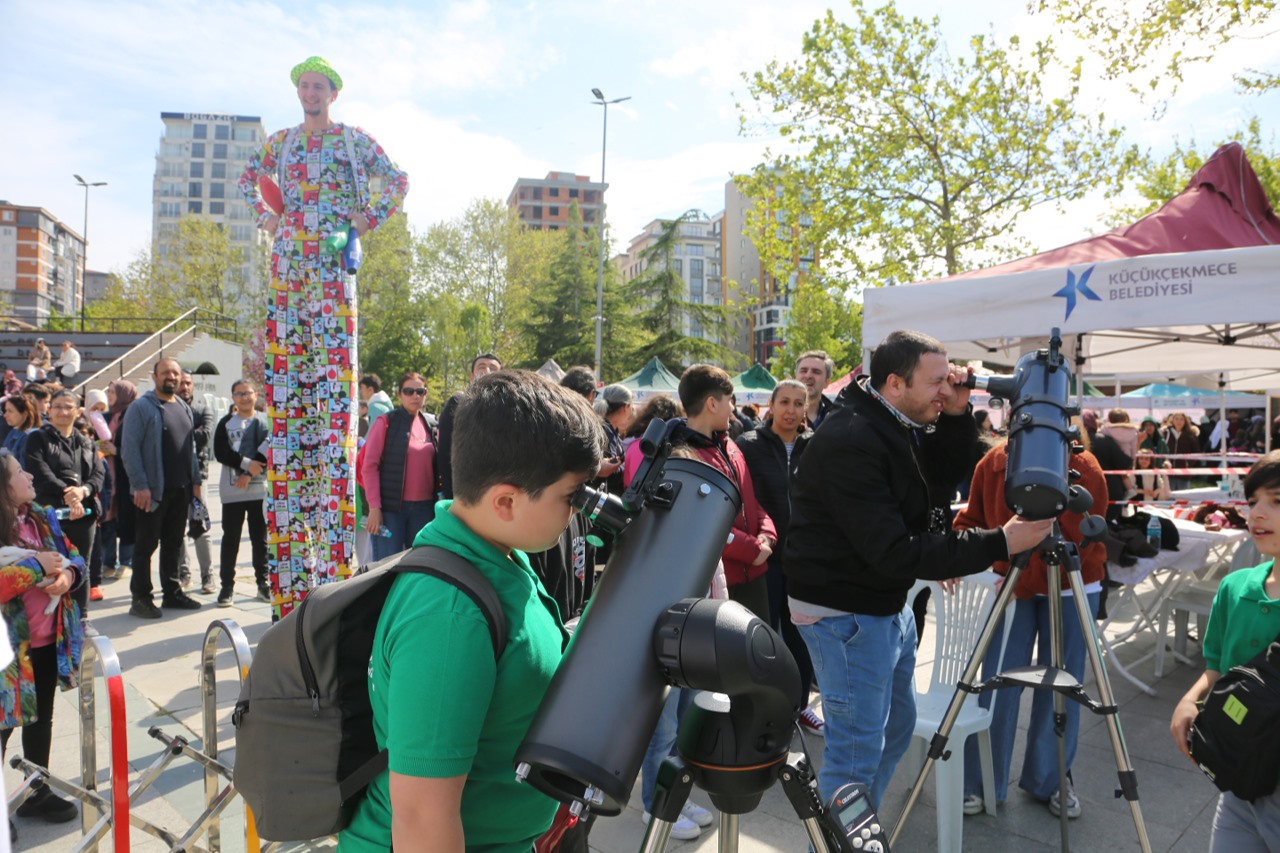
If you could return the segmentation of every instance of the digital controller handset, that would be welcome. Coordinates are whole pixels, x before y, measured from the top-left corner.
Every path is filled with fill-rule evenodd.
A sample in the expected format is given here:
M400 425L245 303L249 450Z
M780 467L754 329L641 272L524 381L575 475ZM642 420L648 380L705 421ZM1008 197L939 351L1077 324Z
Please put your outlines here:
M889 853L888 836L873 808L866 785L858 783L849 783L837 790L829 805L830 814L847 840L845 849L875 853Z

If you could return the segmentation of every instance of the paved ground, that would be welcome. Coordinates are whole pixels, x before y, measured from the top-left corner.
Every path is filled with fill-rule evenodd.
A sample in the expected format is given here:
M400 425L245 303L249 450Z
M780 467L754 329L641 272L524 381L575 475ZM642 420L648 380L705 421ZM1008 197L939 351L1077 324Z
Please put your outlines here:
M94 603L92 624L114 643L126 681L130 771L132 780L158 757L163 746L146 733L152 725L201 743L200 649L205 632L215 619L235 620L253 645L269 624L269 606L252 600L254 589L246 542L241 551L235 607L219 610L211 601L199 612L166 613L161 620L147 621L129 617L127 579L108 583L106 601ZM1157 685L1158 696L1148 696L1118 677L1113 684L1122 725L1138 777L1142 811L1154 851L1206 850L1216 791L1177 751L1167 733L1172 706L1198 674L1189 666L1174 667ZM1085 813L1071 824L1073 850L1139 850L1128 806L1113 797L1117 773L1104 721L1086 714L1073 776ZM963 851L1046 851L1060 849L1058 823L1041 804L1014 790L997 815L965 818ZM203 775L195 762L179 757L138 800L138 813L180 835L203 808ZM741 818L741 851L804 851L808 838L777 787L766 794L759 809ZM52 762L54 773L71 780L80 778L80 741L76 693L58 696ZM618 817L599 820L592 834L592 848L607 853L640 850L643 834L637 784L630 807ZM65 853L80 841L79 822L52 826L17 817L19 840L14 850ZM931 778L895 850L935 851L934 786ZM229 718L238 690L233 658L225 641L219 658L218 737L229 763L234 738ZM227 811L223 825L222 850L244 850L243 810L236 801ZM915 775L900 770L882 810L889 823L897 819ZM106 696L98 684L98 748L101 785L105 788L108 776ZM707 831L696 841L671 843L672 850L709 851L717 849L715 833ZM168 848L135 828L130 849L150 853ZM1151 649L1151 639L1128 642L1118 653L1130 660ZM927 684L930 642L928 634L921 650L920 677ZM805 745L820 763L823 740L807 736ZM16 772L5 766L6 789L12 791L20 781ZM1136 669L1140 678L1153 678L1150 661ZM1020 733L1013 766L1016 780L1022 750ZM705 793L695 791L695 800L708 805ZM323 850L334 846L326 841L313 846ZM216 499L214 537L219 532ZM1030 702L1024 698L1023 726Z

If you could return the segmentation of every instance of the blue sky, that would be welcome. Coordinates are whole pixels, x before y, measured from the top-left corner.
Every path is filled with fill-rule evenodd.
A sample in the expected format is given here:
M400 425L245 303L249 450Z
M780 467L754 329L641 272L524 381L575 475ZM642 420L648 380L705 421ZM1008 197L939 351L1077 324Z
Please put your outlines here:
M333 115L371 131L412 177L407 210L414 228L456 216L477 196L505 198L515 180L561 169L599 178L601 109L591 104L591 88L633 99L609 110L609 217L618 249L650 220L696 207L712 212L722 206L724 180L756 162L771 139L739 135L737 103L747 97L740 74L798 54L802 35L830 4L808 0L713 0L687 4L619 0L299 3L276 0L113 2L6 0L0 6L0 52L7 60L1 103L6 126L0 160L0 199L41 206L79 230L85 198L71 174L110 184L92 192L89 225L91 269L118 269L150 241L151 191L162 111L228 112L262 116L268 131L298 123L301 115L289 77L290 67L311 53L329 57L346 81ZM1239 66L1275 66L1280 59L1280 37L1237 43L1211 64L1199 68L1159 121L1114 85L1086 85L1081 98L1125 119L1132 141L1163 151L1174 137L1195 138L1204 149L1257 113L1269 135L1280 112L1280 95L1263 99L1234 95L1229 74ZM1027 16L1025 0L992 0L961 12L940 0L903 0L901 9L920 15L938 14L957 54L971 32L1018 33L1027 39L1056 28L1048 18ZM1092 198L1064 212L1038 211L1021 226L1032 242L1046 249L1091 233L1106 205ZM219 68L194 58L209 49L229 57Z

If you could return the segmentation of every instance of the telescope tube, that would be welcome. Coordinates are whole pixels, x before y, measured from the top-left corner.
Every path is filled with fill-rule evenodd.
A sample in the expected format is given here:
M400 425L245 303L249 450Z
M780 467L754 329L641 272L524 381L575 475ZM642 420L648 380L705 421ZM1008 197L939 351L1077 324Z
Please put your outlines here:
M697 459L667 459L661 481L643 510L616 541L614 551L516 757L520 774L540 791L562 802L587 802L596 814L617 815L626 805L670 687L654 654L654 629L670 604L681 599L705 596L740 505L740 495L732 480Z

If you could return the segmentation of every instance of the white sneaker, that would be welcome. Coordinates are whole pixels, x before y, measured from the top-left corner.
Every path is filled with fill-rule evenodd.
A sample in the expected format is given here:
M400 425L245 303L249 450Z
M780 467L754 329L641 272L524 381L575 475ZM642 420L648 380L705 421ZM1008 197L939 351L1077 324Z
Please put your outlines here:
M970 816L981 814L985 809L985 803L982 795L970 794L964 796L963 803L963 815Z
M671 838L679 840L692 840L700 837L701 831L700 827L690 819L682 814L680 818L673 824L670 834ZM652 816L649 813L645 812L642 816L643 821L647 826L650 822Z
M687 818L695 823L698 827L710 827L714 822L714 817L710 811L702 807L691 800L688 800L682 809L682 817Z

